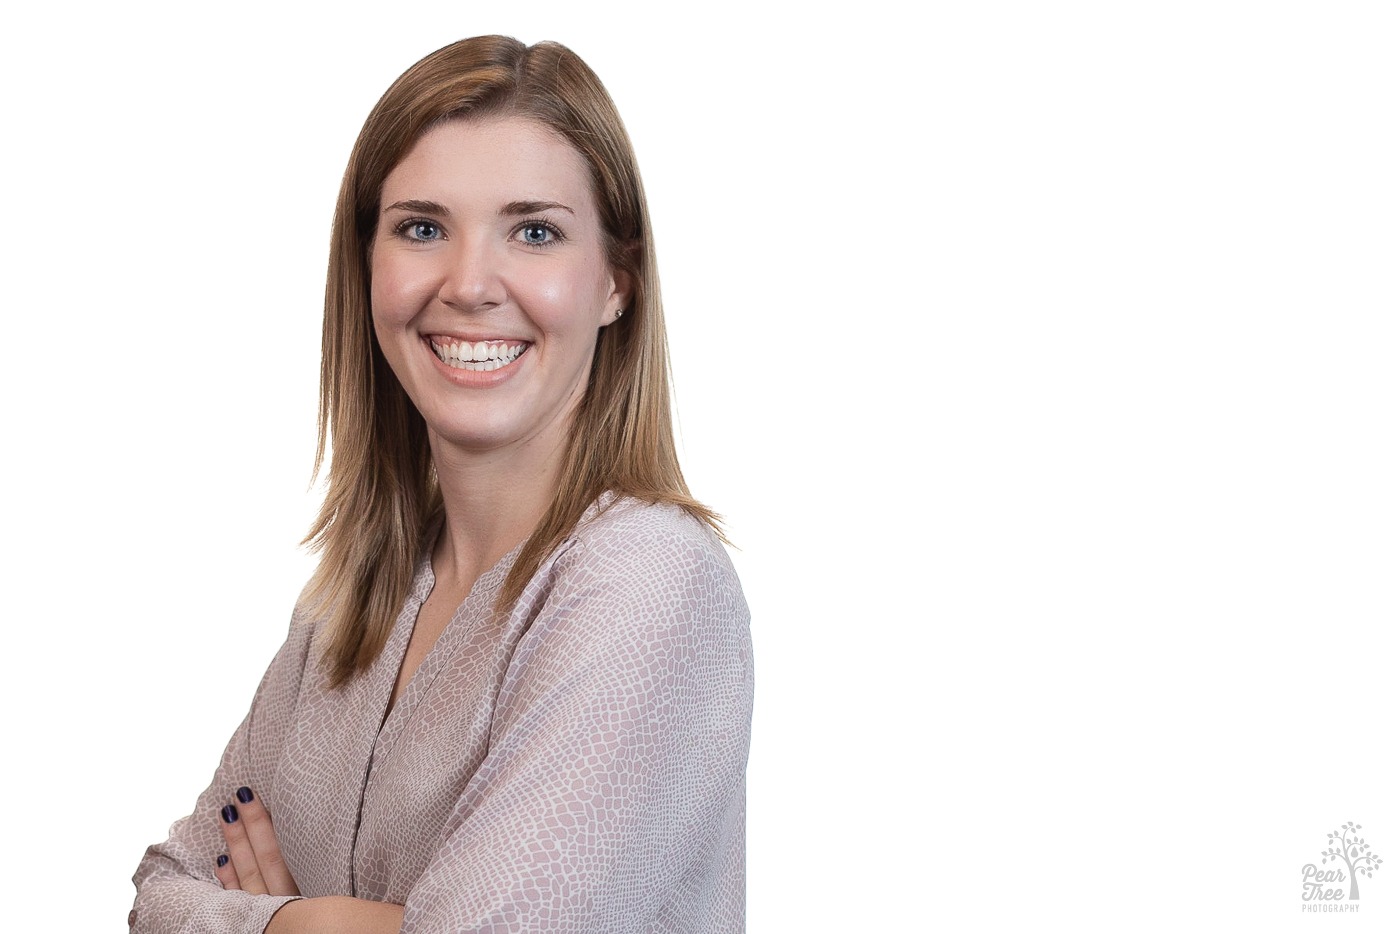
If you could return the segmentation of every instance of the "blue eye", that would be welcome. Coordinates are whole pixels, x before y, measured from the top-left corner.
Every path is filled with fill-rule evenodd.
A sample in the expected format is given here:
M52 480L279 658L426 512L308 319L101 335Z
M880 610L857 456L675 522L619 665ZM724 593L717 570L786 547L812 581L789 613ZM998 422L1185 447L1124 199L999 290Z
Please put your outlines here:
M525 244L532 247L547 247L559 241L566 239L560 230L552 224L542 220L528 220L516 228L515 235Z
M443 232L441 227L435 222L423 219L408 219L396 226L396 234L411 241L420 242L428 242L443 239Z

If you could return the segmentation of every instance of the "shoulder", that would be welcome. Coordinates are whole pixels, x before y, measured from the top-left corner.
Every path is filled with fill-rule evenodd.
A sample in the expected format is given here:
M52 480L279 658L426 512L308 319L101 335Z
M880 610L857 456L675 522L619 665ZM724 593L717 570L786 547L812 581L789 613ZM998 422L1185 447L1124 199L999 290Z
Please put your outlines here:
M314 578L303 587L295 602L284 647L284 652L291 652L305 656L309 653L312 645L324 630L328 616L328 610L324 604L317 596Z
M638 587L674 585L680 583L708 582L712 586L738 589L738 579L726 550L713 529L684 510L673 505L645 503L625 496L602 500L583 519L569 537L560 556L560 569L569 575L599 579L619 577Z
M307 597L309 586L299 596L293 609L285 640L274 659L269 674L276 672L288 677L300 678L308 663L314 643L323 624L323 617Z
M675 635L685 631L707 640L722 631L735 638L747 632L749 614L740 583L725 549L713 530L678 507L620 498L602 500L588 512L534 581L539 590L527 588L526 602L536 606L535 629L586 634L591 638L638 639L665 632Z
M512 658L513 677L548 683L648 686L648 690L687 690L693 676L710 685L729 685L715 696L741 703L752 680L748 608L732 562L714 530L678 507L617 498L590 511L532 582L516 608L523 631Z

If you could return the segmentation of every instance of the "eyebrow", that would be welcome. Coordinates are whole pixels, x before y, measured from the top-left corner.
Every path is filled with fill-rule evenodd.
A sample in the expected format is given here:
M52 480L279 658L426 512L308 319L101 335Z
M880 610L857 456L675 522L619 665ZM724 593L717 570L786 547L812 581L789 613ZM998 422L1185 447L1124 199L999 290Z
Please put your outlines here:
M558 202L543 200L533 200L529 201L514 201L503 206L498 213L502 216L516 216L534 214L553 209L563 210L571 214L575 214L572 208Z
M575 214L572 208L559 202L544 200L511 201L499 209L498 214L503 217L522 216L554 209L566 211L571 214ZM447 207L437 202L427 200L409 199L396 202L385 207L382 213L398 210L447 217L452 213Z
M384 208L382 212L386 214L395 210L403 210L411 212L441 216L450 216L450 211L443 205L436 202L425 200L410 199L396 202Z

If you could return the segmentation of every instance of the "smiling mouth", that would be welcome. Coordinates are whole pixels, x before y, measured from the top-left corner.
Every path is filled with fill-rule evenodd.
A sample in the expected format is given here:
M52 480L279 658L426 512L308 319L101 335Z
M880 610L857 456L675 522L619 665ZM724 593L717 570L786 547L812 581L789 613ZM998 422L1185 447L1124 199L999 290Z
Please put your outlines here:
M515 361L531 345L527 342L512 341L440 342L436 339L429 339L433 351L442 362L451 368L476 371L489 371L498 369Z

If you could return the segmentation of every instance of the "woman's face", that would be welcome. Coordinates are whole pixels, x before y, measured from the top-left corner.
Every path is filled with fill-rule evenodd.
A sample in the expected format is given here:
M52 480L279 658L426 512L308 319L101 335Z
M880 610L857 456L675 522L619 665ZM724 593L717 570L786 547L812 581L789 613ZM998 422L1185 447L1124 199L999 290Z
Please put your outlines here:
M384 182L371 261L371 304L374 327L382 352L438 442L470 450L497 450L525 444L558 444L586 387L599 328L610 323L628 298L626 276L611 268L586 166L574 148L538 122L513 117L447 123L425 134Z

